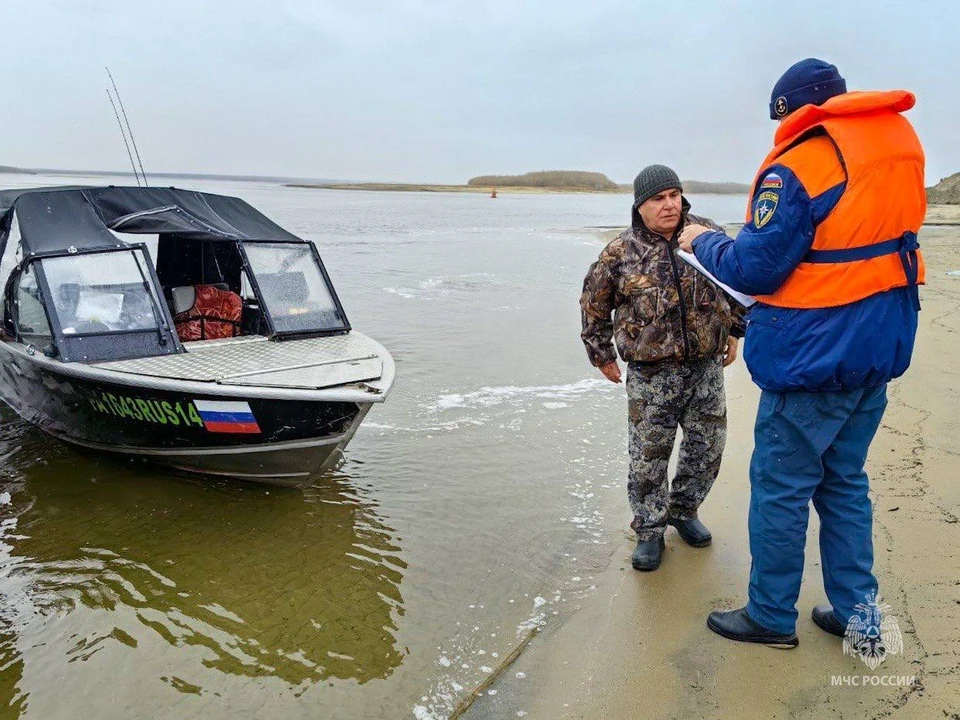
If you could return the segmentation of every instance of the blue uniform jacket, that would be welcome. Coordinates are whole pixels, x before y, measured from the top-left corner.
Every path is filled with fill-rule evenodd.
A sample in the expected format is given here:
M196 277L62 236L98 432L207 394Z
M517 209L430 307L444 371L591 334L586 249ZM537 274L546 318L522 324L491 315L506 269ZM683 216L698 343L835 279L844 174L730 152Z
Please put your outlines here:
M743 357L755 383L765 391L840 391L877 386L903 374L910 363L918 319L907 287L882 292L850 304L820 309L791 309L757 303L749 310ZM794 173L784 165L772 165L762 177L775 172L783 186L775 190L780 200L770 203L769 188L761 193L760 182L752 202L751 222L744 226L735 240L719 232L704 233L692 244L696 257L715 277L738 291L752 295L773 294L812 247L816 227L840 200L846 183L839 184L812 198ZM757 227L758 208L761 214L774 213Z

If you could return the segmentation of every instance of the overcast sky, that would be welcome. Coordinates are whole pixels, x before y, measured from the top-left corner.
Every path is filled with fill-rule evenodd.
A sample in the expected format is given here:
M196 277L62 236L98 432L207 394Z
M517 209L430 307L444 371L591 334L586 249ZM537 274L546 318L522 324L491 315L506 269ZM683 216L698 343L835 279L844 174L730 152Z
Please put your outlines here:
M960 169L960 86L957 42L960 2L949 0L659 1L373 0L162 0L1 0L4 33L0 61L5 69L0 164L34 167L123 170L129 166L106 93L105 64L114 72L148 172L207 172L393 181L464 182L473 175L551 169L595 170L627 183L643 165L658 162L673 166L683 178L749 182L770 145L776 124L767 117L771 86L790 63L814 55L837 64L851 89L910 89L918 95L918 106L909 113L927 150L927 178L931 183Z

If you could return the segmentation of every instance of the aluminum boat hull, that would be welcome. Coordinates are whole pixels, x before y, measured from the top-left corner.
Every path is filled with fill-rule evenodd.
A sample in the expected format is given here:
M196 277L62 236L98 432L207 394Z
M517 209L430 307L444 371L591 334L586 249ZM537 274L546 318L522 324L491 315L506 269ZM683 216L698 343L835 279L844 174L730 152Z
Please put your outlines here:
M318 475L337 466L344 450L373 403L382 402L385 393L364 383L323 390L302 390L241 386L232 386L144 377L100 370L76 363L60 363L18 343L0 342L0 398L23 418L60 440L87 448L128 456L202 475L222 476L291 487L305 487ZM204 408L249 409L249 417L232 413L211 415ZM392 358L386 385L392 384Z

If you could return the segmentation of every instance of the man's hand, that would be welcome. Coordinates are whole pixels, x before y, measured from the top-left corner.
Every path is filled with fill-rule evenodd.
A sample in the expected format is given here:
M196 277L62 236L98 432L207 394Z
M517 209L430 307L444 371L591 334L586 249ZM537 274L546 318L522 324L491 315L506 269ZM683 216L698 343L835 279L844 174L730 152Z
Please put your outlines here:
M735 361L737 357L738 339L734 337L729 337L727 341L727 345L723 355L723 367L726 367L730 365Z
M712 228L696 224L692 224L684 227L678 239L679 247L687 252L693 252L692 245L694 240L704 233L713 231Z
M621 383L621 373L617 362L614 360L602 365L598 368L608 380L614 383Z

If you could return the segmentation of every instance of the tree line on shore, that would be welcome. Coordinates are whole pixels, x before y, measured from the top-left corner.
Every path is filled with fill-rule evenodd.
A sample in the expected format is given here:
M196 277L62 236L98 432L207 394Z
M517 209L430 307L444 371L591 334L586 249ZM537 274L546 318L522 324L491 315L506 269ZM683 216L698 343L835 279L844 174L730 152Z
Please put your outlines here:
M619 186L602 173L582 171L539 171L518 175L485 175L472 178L467 182L469 186L533 187L546 188L579 188L593 190L618 190Z
M522 187L579 189L597 191L615 191L632 192L633 184L618 184L611 180L604 173L583 171L532 171L521 175L484 175L471 178L467 184L473 187ZM684 191L690 194L705 193L736 194L747 194L750 189L749 185L730 182L707 182L692 180L682 181Z
M467 184L472 187L517 187L575 189L595 191L628 192L632 191L632 184L616 184L603 173L582 171L538 171L517 175L484 175L471 178ZM691 194L748 194L751 188L748 184L729 182L708 182L692 180L682 180L684 192ZM942 179L937 185L927 188L927 199L930 204L960 204L960 172Z

